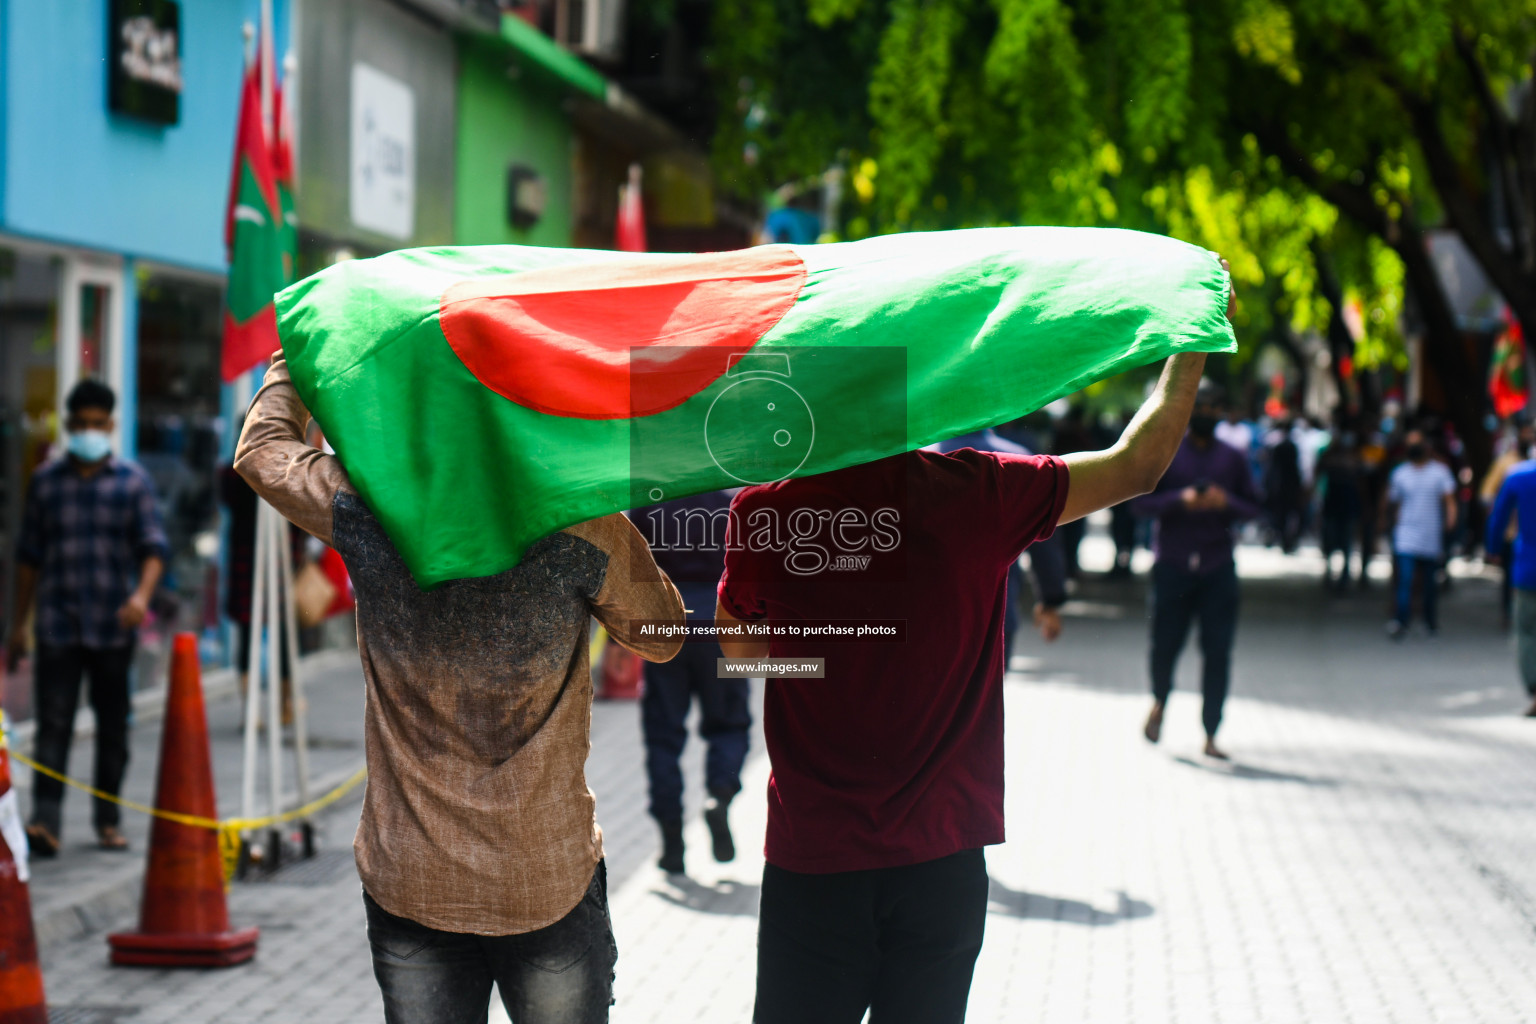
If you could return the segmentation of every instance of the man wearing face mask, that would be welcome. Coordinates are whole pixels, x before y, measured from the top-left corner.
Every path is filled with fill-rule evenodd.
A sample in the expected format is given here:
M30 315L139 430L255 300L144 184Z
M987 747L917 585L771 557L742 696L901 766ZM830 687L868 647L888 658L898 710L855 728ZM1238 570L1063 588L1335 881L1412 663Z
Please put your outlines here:
M1177 662L1193 621L1198 617L1202 658L1203 723L1206 735L1204 754L1225 760L1215 741L1229 685L1231 653L1237 619L1239 589L1233 561L1233 529L1235 523L1259 516L1262 511L1245 455L1215 438L1221 396L1213 384L1202 381L1185 439L1155 491L1135 501L1136 513L1156 520L1152 582L1150 673L1154 701L1144 728L1144 735L1153 744L1159 741L1166 702L1172 689Z
M38 468L29 485L17 547L17 590L6 661L7 673L14 673L23 654L27 616L36 597L34 680L37 712L35 756L42 764L62 773L67 767L82 676L89 677L89 698L96 717L95 787L116 797L127 765L128 677L138 626L143 622L167 557L167 541L149 475L133 463L112 457L114 392L96 380L77 383L67 398L67 454ZM54 856L59 846L63 784L38 773L34 777L32 821L27 830L33 855ZM116 805L97 798L94 807L94 821L102 849L126 850Z

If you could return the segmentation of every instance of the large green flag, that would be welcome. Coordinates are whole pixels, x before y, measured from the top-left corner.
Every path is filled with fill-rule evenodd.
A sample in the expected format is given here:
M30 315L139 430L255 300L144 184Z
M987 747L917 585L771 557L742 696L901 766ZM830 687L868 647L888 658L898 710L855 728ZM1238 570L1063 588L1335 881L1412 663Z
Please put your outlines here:
M1120 230L1040 227L902 234L821 246L770 245L729 253L678 255L494 246L414 249L336 265L283 291L277 298L279 330L295 384L421 586L493 574L515 565L530 542L566 526L611 512L724 487L816 474L890 455L1023 415L1097 380L1182 350L1232 351L1227 275L1213 253L1163 236Z

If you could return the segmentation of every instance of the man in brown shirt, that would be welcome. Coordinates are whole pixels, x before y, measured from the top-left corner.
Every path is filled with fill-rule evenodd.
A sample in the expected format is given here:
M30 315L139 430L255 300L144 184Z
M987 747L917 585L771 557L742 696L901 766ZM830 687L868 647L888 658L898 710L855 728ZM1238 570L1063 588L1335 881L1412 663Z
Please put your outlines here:
M608 1019L616 954L608 913L601 833L583 771L590 744L589 618L595 615L617 641L648 660L665 661L676 655L681 641L640 639L639 622L683 623L684 609L676 587L656 568L643 538L618 513L572 527L533 543L518 566L492 577L451 581L427 592L419 589L380 524L352 487L340 461L303 441L309 417L279 356L252 404L237 451L236 469L275 509L343 555L356 592L359 648L366 681L365 726L368 784L354 850L363 886L371 947L389 1024L484 1021L493 981L517 1024L582 1024Z

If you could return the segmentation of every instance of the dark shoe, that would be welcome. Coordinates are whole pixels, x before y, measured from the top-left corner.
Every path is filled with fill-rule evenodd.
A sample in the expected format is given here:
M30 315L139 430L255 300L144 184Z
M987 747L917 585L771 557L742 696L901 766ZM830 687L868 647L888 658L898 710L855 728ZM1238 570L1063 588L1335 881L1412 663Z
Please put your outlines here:
M732 835L728 823L728 808L733 794L725 796L713 795L706 806L704 817L711 835L713 856L716 861L722 863L734 860L736 853Z
M104 826L97 829L100 848L107 851L118 852L126 852L129 848L129 844L125 836L114 826Z
M684 856L683 825L682 820L658 821L662 834L663 850L657 866L669 874L681 874L685 871Z
M1145 723L1143 732L1146 739L1153 744L1158 743L1160 739L1160 733L1164 710L1162 702L1154 702Z
M60 847L60 841L49 828L41 824L34 823L25 827L30 855L40 858L52 858L58 854Z

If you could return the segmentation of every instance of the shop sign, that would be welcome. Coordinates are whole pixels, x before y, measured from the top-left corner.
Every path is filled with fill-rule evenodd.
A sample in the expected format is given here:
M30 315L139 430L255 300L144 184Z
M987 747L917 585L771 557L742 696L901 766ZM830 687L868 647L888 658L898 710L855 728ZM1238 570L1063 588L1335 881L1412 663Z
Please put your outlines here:
M368 65L357 62L351 69L351 131L350 218L357 227L402 240L410 240L414 230L415 198L415 96L410 86Z
M179 4L171 0L112 0L109 6L109 108L114 111L162 124L176 124L179 119L179 100L183 87L179 24Z

